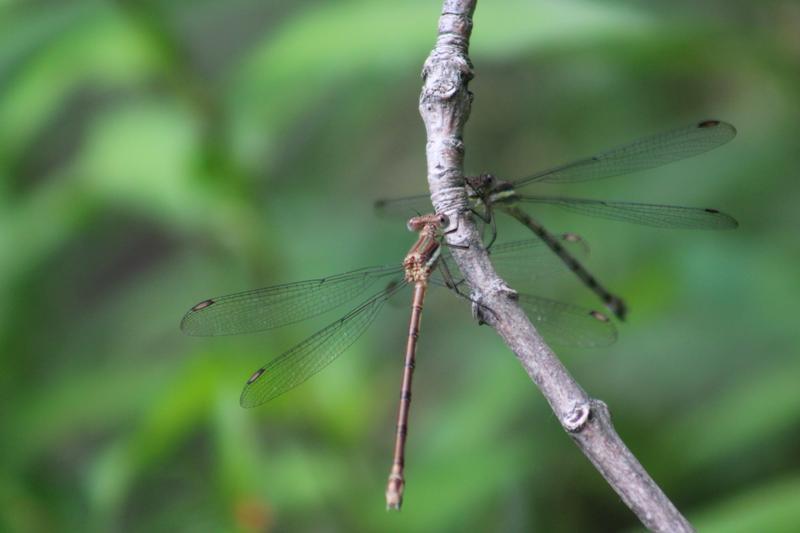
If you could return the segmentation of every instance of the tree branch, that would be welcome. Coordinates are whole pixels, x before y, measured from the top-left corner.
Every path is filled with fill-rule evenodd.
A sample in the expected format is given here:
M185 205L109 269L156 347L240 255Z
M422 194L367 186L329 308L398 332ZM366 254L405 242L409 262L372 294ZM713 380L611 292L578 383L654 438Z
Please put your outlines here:
M601 401L589 397L542 339L515 300L516 295L496 273L482 244L479 233L468 210L463 168L464 147L462 132L469 115L472 98L467 86L473 75L468 49L476 0L445 0L439 21L437 42L423 67L423 84L419 108L426 127L428 176L431 198L437 212L450 216L447 240L454 258L473 291L473 299L481 304L477 309L491 309L480 317L495 329L520 361L528 374L542 392L565 430L631 510L635 513L646 527L654 531L687 532L694 529L674 506L624 444L614 429L607 406Z

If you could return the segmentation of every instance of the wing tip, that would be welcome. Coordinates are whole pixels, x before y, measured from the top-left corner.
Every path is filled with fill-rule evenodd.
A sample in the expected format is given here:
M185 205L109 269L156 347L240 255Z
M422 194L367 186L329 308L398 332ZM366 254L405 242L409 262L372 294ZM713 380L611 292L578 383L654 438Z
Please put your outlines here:
M241 393L239 402L241 407L248 409L257 407L267 402L280 395L274 393L264 396L256 394L251 385L258 380L266 371L266 367L262 367L251 375Z
M254 408L261 403L251 402L247 397L247 387L242 393L240 397L240 402L239 402L241 407L247 409Z
M185 334L189 335L193 335L191 328L191 318L193 314L191 310L185 314L181 320L180 325L180 330Z
M263 374L263 368L262 368L250 377L247 382L241 394L239 403L242 408L253 408L264 403L264 401L252 398L250 385L251 385L253 378L257 379L259 372Z
M732 216L726 213L716 209L712 208L705 208L704 211L713 215L717 215L719 222L719 229L735 229L739 227L739 222Z
M195 321L193 320L196 315L193 311L188 311L182 319L180 323L180 330L186 335L197 337L208 337L217 335L217 331L199 331L196 327Z
M197 303L188 310L183 317L180 324L180 328L185 334L195 336L201 336L203 335L192 329L193 317L199 312L211 306L216 303L216 299L207 299Z

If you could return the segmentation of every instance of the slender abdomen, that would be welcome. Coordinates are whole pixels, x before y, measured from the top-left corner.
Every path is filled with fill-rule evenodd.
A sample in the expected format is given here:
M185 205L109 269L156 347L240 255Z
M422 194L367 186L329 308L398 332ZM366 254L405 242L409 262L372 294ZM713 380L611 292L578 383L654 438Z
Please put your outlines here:
M622 321L626 317L627 309L623 300L606 290L593 275L588 272L582 264L565 249L559 239L551 234L540 224L522 210L515 206L506 204L499 204L501 209L522 223L543 240L546 244L588 288L597 294L606 306L610 310Z

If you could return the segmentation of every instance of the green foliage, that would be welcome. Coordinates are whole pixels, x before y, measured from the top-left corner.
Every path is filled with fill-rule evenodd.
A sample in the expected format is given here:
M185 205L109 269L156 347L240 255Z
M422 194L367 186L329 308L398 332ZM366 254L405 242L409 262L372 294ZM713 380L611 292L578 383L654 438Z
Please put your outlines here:
M518 364L489 329L476 327L465 304L435 290L426 305L410 427L405 507L399 515L383 511L408 310L404 301L387 308L365 336L322 374L268 405L249 411L237 406L240 388L251 372L335 317L331 316L260 335L211 339L184 338L177 327L184 310L201 299L253 287L332 274L366 265L397 263L412 242L401 220L378 220L370 209L373 199L425 191L424 129L416 111L421 64L434 42L439 3L418 2L105 2L86 0L74 2L6 2L0 10L0 387L0 531L577 531L637 528L637 522L569 440ZM616 346L600 350L558 352L586 389L609 404L621 435L674 500L703 531L791 531L798 522L800 402L796 383L800 338L795 313L800 257L796 134L799 86L796 29L800 14L793 2L680 2L661 7L624 2L480 2L472 42L475 100L466 139L469 172L490 170L508 179L699 118L718 117L734 123L741 134L731 144L696 159L618 179L560 189L565 194L719 207L742 222L736 233L669 232L542 211L541 219L556 230L580 232L592 246L590 269L629 301L632 312ZM593 299L565 275L542 287L542 294L594 307ZM503 240L525 235L507 221L499 227Z

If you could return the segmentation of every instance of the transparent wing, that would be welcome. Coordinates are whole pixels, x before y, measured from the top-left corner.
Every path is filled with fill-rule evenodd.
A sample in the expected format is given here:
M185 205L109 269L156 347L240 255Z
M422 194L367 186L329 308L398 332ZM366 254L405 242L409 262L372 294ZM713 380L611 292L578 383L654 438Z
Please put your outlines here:
M698 208L667 205L607 201L588 199L542 196L518 195L517 202L529 204L540 204L551 205L577 213L590 216L634 223L653 227L687 229L709 229L713 230L732 229L737 227L738 223L734 218L727 214L711 208Z
M541 239L530 239L499 244L495 244L489 251L491 260L499 275L508 281L528 284L549 277L570 272L563 262ZM443 250L440 260L442 264L430 276L437 285L448 286L454 284L463 285L463 276L448 250ZM564 233L558 237L564 252L577 257L586 258L589 253L589 248L586 242L579 236L573 233Z
M538 280L542 278L569 272L562 260L540 239L531 239L499 244L492 247L490 255L493 264L501 277L511 279L524 279L530 281ZM589 249L584 240L575 234L569 233L560 236L560 241L565 252L580 258L585 258L588 254Z
M379 280L384 280L401 272L402 266L365 268L334 276L252 290L205 300L192 307L182 319L181 328L188 335L204 336L228 335L261 331L280 327L324 313L348 301L362 293Z
M561 345L581 347L597 347L610 345L616 340L617 332L612 322L602 313L562 302L528 294L519 294L519 303L541 334L550 342ZM520 280L519 285L524 287L549 273L568 271L561 260L540 240L524 240L495 245L491 250L491 259L499 274L515 288L514 280ZM443 252L441 260L443 264L432 276L431 280L434 284L451 288L455 283L463 294L469 291L455 263L449 253ZM569 233L561 236L562 245L574 255L585 255L589 252L586 243L577 235Z
M425 213L433 212L433 210L429 194L422 194L413 196L391 199L383 199L377 200L374 204L375 211L381 216L392 217L403 217L407 218Z
M618 336L616 328L606 315L597 311L538 296L519 293L518 297L519 303L541 335L550 343L565 346L584 348L590 348L607 346L613 344ZM440 278L432 278L431 282L435 285L453 289L452 285L445 282ZM463 297L469 290L462 279L457 285Z
M347 314L273 360L255 372L248 380L241 395L240 404L244 407L255 407L276 397L302 383L329 364L358 339L372 322L385 301L405 284L397 284L390 287L374 296Z
M735 137L736 131L732 125L718 120L705 120L682 128L650 136L605 152L541 172L516 181L513 185L517 188L536 182L579 182L609 177L660 166L675 161L691 157L710 150L727 142Z
M602 313L577 306L541 297L525 294L519 294L519 304L525 311L531 321L544 338L549 342L555 344L585 348L608 346L614 343L617 337L617 331L613 323Z

